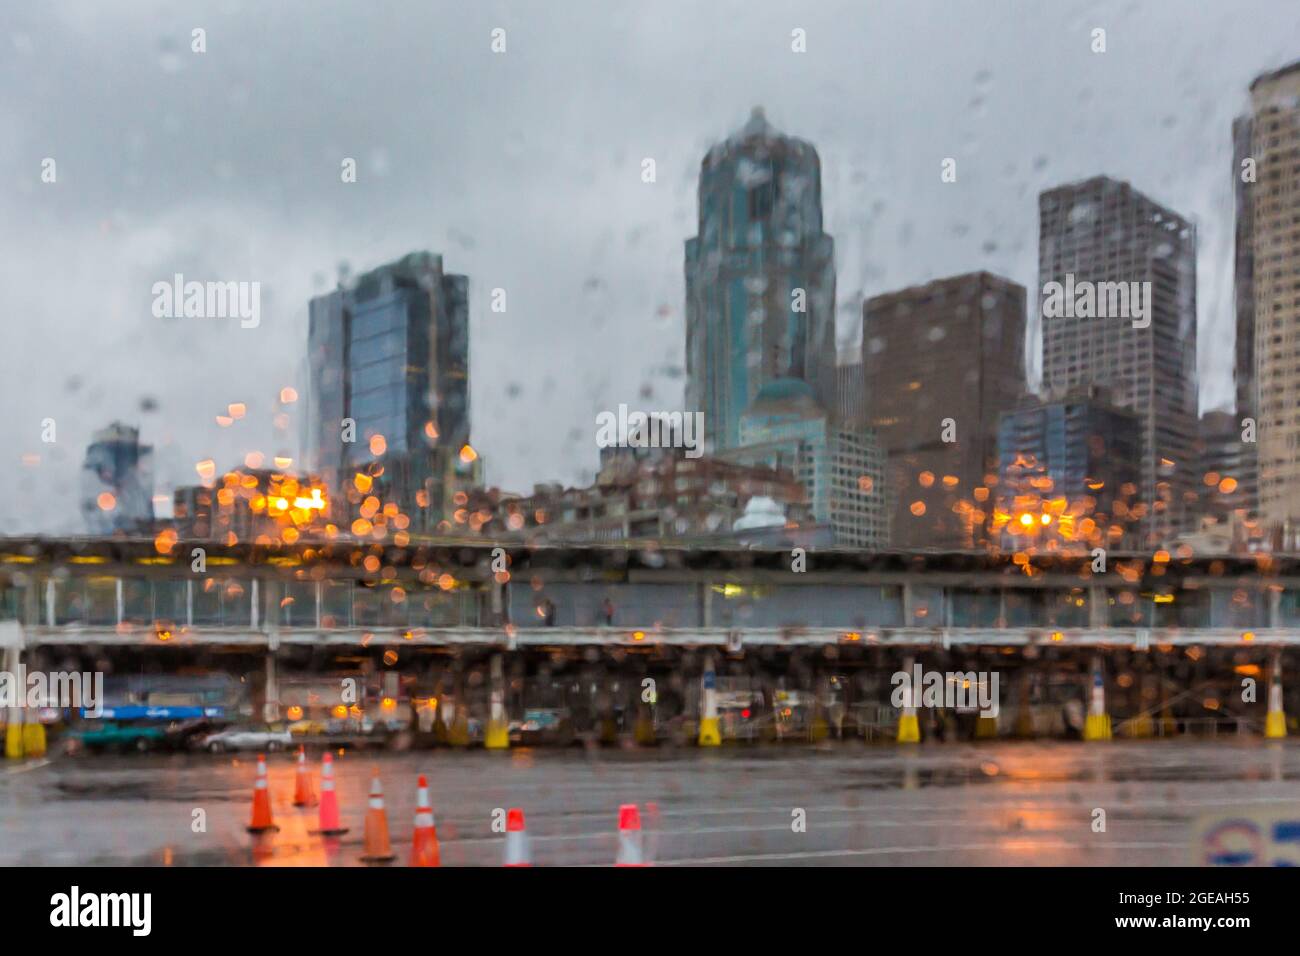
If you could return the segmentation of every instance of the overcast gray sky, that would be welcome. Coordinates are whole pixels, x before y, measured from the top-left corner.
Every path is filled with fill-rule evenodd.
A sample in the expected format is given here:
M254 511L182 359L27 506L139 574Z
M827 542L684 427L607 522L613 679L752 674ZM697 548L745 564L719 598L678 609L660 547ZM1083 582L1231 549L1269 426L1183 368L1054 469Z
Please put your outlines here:
M78 472L90 433L117 418L139 425L155 450L157 491L196 482L195 461L212 457L224 469L250 450L297 453L271 424L280 387L302 382L308 298L332 285L340 262L358 271L425 247L471 279L472 429L490 483L525 492L538 480L583 481L595 469L595 414L624 402L646 409L680 408L683 394L683 241L695 232L696 179L702 153L762 103L776 126L813 142L821 153L826 227L836 240L841 344L858 342L861 297L954 273L987 268L1027 285L1035 302L1038 191L1101 172L1121 178L1198 222L1202 408L1226 403L1230 393L1232 176L1230 127L1253 76L1300 57L1300 2L1281 0L791 2L787 0L488 2L281 0L274 2L7 3L0 48L0 480L18 493L0 497L0 532L78 531ZM151 286L178 271L193 279L261 281L262 325L242 330L236 320L158 320L151 313ZM225 429L215 422L231 402L247 403L248 416ZM958 159L958 183L940 183L940 161ZM358 183L340 182L342 158L358 160ZM508 312L489 310L491 288L507 289ZM1092 28L1107 29L1107 53L1090 51ZM642 158L656 159L658 182L641 182ZM206 29L207 53L190 52L193 28ZM807 30L807 53L791 52L792 29ZM41 183L43 158L56 159L57 183ZM57 443L41 443L43 418L56 419ZM489 49L494 27L506 29L506 53Z

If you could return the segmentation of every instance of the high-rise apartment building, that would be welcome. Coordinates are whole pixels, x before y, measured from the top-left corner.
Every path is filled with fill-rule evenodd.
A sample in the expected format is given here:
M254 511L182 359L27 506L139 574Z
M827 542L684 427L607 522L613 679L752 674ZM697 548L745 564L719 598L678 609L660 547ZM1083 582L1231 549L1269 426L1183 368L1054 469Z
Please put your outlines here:
M1196 452L1198 402L1196 368L1196 230L1190 222L1124 183L1102 176L1048 190L1040 195L1039 271L1043 350L1043 388L1051 392L1067 392L1096 385L1107 388L1118 405L1135 410L1142 417L1143 457L1139 497L1149 508L1142 530L1144 544L1162 543L1194 523L1198 465Z
M983 546L991 514L990 479L997 477L996 432L999 413L1014 406L1024 392L1025 288L1009 280L984 272L952 277L868 299L863 306L862 355L868 420L887 456L886 476L891 546L898 548L967 548Z
M835 279L833 239L822 231L820 158L810 143L778 133L757 108L739 132L711 149L702 162L698 199L698 235L686 241L687 409L705 412L705 447L715 451L738 444L741 415L766 383L784 377L808 382L822 408L835 408Z
M1242 167L1238 165L1238 234L1244 228L1249 232L1249 288L1253 303L1252 330L1258 449L1258 504L1261 520L1268 525L1294 525L1300 517L1300 61L1259 77L1251 84L1249 159L1253 160L1253 182L1242 182Z

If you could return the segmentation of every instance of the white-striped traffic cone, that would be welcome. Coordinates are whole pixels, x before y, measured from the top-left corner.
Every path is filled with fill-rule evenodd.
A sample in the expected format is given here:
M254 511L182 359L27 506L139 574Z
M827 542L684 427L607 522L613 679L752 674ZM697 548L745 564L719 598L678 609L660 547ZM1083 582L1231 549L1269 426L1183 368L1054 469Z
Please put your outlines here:
M377 766L373 772L368 807L364 829L364 849L362 861L376 863L391 861L394 857L391 847L382 785Z
M639 810L636 804L624 804L619 807L619 822L618 849L615 866L624 867L640 867L648 865L645 858Z
M521 808L510 808L508 812L504 862L504 866L511 867L526 867L531 865L528 840L526 831L524 814Z
M423 775L419 775L417 783L417 801L415 813L413 842L410 860L410 867L440 867L440 853L436 830L436 825L428 791L427 778Z
M305 748L301 746L298 753L293 804L296 807L307 807L316 805L317 799L312 787L310 772L306 763Z
M338 836L348 832L348 828L341 826L340 811L335 786L333 758L327 751L322 757L321 784L321 791L319 803L319 834L327 836Z
M250 822L247 828L248 832L256 834L271 831L275 831L279 829L273 822L268 783L267 768L265 755L259 754L258 758Z

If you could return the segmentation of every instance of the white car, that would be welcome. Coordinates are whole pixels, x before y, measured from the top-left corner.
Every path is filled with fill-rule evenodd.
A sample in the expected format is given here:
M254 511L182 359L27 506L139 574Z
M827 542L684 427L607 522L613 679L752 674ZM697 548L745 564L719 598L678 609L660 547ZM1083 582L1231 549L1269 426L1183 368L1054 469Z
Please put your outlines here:
M293 743L292 735L287 727L274 727L270 725L228 728L208 736L202 741L202 747L212 753L245 750L261 750L271 752L290 748Z

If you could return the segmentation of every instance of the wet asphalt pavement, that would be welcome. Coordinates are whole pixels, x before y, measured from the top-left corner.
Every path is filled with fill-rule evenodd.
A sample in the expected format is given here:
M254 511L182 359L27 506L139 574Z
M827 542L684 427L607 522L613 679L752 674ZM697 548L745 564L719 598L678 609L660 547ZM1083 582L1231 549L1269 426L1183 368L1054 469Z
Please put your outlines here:
M276 833L254 838L247 833L256 755L53 756L47 760L0 764L0 865L361 865L362 832L371 768L380 768L397 866L405 864L410 845L417 774L428 774L444 865L500 865L505 838L493 830L494 811L518 805L525 813L535 865L606 865L615 860L619 804L641 804L646 848L657 865L1185 865L1195 861L1192 845L1198 815L1300 807L1300 743L1236 739L1098 743L1003 743L918 746L843 744L644 751L516 749L508 753L429 751L394 754L353 751L335 758L345 837L315 837L316 809L293 809L294 756L281 753L268 757ZM1106 810L1106 832L1093 832L1096 808ZM319 788L319 752L309 753L315 784Z

